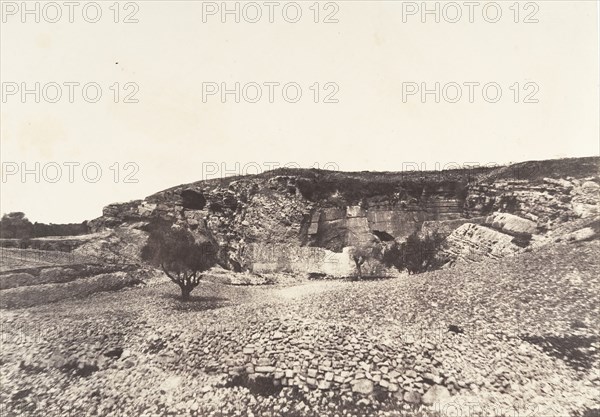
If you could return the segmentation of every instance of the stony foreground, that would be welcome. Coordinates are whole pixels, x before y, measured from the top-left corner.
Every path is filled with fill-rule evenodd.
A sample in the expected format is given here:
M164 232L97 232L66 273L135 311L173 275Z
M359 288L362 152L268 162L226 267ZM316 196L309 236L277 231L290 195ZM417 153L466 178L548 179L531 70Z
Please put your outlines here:
M2 311L2 346L0 353L2 415L61 416L152 416L175 415L217 416L430 415L487 415L590 416L599 409L599 342L600 246L597 241L572 245L555 245L497 263L491 261L447 270L381 281L315 281L293 286L237 287L206 282L194 291L197 297L187 304L176 300L177 288L168 282L22 310Z

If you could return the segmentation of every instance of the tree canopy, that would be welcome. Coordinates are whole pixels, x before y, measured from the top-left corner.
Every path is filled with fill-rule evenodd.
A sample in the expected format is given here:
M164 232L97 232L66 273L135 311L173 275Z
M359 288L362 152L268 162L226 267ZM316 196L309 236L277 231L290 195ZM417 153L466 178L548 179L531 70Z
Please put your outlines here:
M142 251L142 259L151 264L161 268L170 279L180 287L182 294L182 299L188 300L191 292L200 283L201 273L215 265L217 261L218 248L215 242L207 236L196 237L187 229L165 223L160 223L152 226L148 240Z

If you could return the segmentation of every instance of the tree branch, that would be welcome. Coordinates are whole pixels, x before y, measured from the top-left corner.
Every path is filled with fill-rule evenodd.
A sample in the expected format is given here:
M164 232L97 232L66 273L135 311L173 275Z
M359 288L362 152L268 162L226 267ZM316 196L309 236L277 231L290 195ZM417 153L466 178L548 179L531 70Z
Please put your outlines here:
M168 272L166 268L165 268L163 263L161 263L161 267L165 273L170 279L173 282L177 284L179 284L179 281Z

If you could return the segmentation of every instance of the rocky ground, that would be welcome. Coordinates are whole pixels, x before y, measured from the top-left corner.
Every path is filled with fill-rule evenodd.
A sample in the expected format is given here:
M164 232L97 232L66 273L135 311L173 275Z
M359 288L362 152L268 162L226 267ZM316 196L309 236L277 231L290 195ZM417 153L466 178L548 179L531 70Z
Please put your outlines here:
M2 416L161 416L165 415L222 416L384 416L517 415L558 416L598 415L600 384L598 362L599 337L600 243L596 241L571 244L554 244L498 262L489 261L412 276L376 281L319 281L263 286L236 286L207 281L194 291L195 298L186 304L177 300L177 287L165 282L20 310L1 311L2 341L0 356Z

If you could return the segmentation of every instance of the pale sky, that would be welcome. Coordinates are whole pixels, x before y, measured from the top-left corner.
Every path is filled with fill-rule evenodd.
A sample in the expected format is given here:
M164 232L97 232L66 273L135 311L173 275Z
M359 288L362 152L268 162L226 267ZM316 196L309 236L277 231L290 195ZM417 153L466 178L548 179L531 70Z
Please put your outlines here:
M598 1L568 1L524 2L498 2L502 15L495 24L496 9L476 7L470 23L468 6L456 1L463 17L451 24L457 10L440 1L440 23L430 14L421 22L421 2L361 1L320 2L317 24L313 1L297 3L302 14L297 23L287 22L295 19L296 6L277 1L271 23L266 2L240 3L240 23L231 14L221 23L221 2L183 1L157 1L121 2L117 24L112 1L99 3L102 14L97 23L86 22L95 18L95 9L80 1L69 23L69 8L58 1L62 17L54 24L57 9L40 2L40 23L35 23L35 15L22 15L21 2L2 2L0 74L3 94L0 113L1 157L3 167L1 212L24 211L31 221L78 222L100 216L102 207L110 203L137 199L175 185L232 173L252 173L274 164L334 168L346 171L377 170L398 171L411 162L429 170L448 164L490 164L599 154L599 86ZM223 104L219 94L203 97L203 90L223 83L231 90L240 82L240 104L229 94ZM81 85L96 82L103 94L96 104L84 101ZM303 93L298 103L285 101L281 85L296 82ZM402 96L416 85L434 90L436 81L440 83L440 103L436 103L434 94ZM494 104L483 99L482 86L493 82L486 98L493 99L498 85L503 95ZM40 83L40 103L35 103L35 94L21 96L22 86L35 91L35 82ZM125 83L136 83L135 103L122 102L134 86ZM259 101L253 104L257 83L263 92ZM462 97L453 104L457 84L462 90ZM119 83L119 103L114 102L115 83ZM274 83L273 103L269 102L269 83ZM314 102L315 83L319 83L319 103ZM250 23L259 9L263 16L257 23ZM322 102L333 90L335 103ZM97 182L91 183L99 166L103 170ZM473 103L469 103L469 89L467 82L473 85ZM74 103L69 102L69 85L73 85ZM130 13L137 23L122 23ZM328 15L338 23L323 23ZM294 88L287 90L290 100L295 94ZM56 100L57 84L63 96ZM32 171L22 178L22 168ZM74 177L69 179L69 163Z

